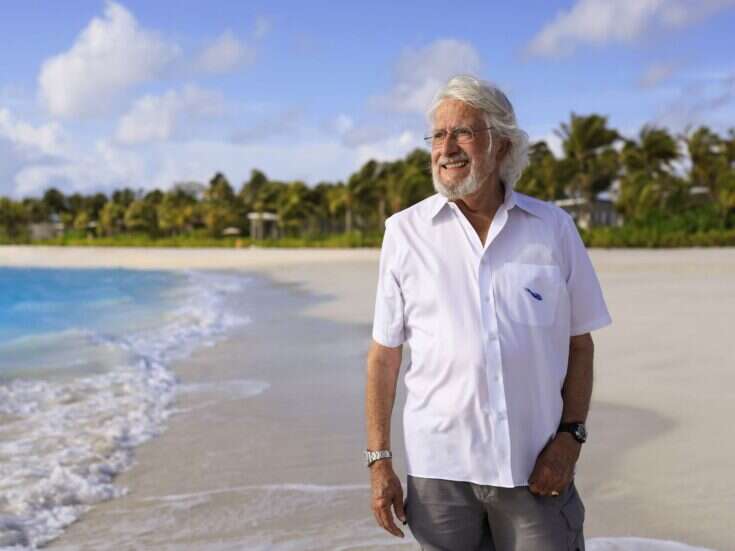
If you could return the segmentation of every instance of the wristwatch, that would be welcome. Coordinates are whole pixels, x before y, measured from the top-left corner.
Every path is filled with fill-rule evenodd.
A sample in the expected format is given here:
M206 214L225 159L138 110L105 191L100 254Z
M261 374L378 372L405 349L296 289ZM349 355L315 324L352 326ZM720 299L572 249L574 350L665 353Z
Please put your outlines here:
M365 466L370 467L373 463L381 459L388 459L392 458L392 453L388 450L380 450L376 451L364 450Z
M561 423L558 428L557 432L570 432L577 442L581 443L585 443L587 439L587 431L584 423L578 422L570 422L566 423Z

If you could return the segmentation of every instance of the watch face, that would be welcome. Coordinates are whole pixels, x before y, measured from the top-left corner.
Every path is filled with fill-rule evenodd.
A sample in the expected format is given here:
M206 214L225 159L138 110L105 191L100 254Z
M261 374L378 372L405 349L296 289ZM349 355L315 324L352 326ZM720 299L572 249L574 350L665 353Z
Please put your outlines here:
M574 436L581 442L585 441L587 437L587 434L585 426L581 424L578 424L575 428Z

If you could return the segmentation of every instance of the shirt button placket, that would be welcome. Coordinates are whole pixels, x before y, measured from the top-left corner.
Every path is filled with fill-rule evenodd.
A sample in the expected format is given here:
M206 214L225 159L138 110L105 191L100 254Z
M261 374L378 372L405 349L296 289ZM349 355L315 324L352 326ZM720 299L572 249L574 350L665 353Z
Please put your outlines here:
M489 263L483 262L485 287L488 299L484 310L484 335L486 366L488 377L488 393L490 401L489 408L493 425L494 433L497 437L497 442L495 450L497 455L499 476L501 480L509 481L511 469L509 462L510 438L507 417L507 408L502 373L502 359L498 329L497 310L495 306L491 273Z

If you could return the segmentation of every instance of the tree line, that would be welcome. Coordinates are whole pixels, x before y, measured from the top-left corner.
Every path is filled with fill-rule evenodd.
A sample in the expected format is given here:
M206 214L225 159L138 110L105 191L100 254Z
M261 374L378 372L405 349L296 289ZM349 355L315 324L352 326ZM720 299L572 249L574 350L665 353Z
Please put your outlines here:
M237 228L241 236L249 236L248 212L271 212L277 215L280 236L314 238L356 232L380 235L386 217L433 194L429 152L418 148L404 158L390 162L369 161L343 182L321 182L311 187L300 181L274 181L258 170L253 170L249 179L236 188L219 172L206 184L179 184L166 191L125 188L110 193L66 194L52 186L39 197L27 197L17 201L0 196L0 238L6 242L26 242L29 238L29 224L52 221L63 224L67 232L88 236L143 235L154 238L197 234L220 237L226 228ZM530 145L530 162L515 189L544 200L582 198L589 209L601 191L615 189L616 208L623 216L626 226L641 227L659 226L688 231L735 230L735 127L722 135L704 126L676 135L662 127L644 126L635 137L625 137L612 127L604 115L574 115L557 130L563 153L557 157L543 140Z

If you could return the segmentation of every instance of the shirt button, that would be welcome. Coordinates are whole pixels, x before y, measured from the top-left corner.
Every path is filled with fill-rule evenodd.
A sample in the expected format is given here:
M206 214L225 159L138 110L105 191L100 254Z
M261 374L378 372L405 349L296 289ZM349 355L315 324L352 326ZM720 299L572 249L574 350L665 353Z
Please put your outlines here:
M507 419L507 414L505 411L501 411L497 413L497 418L499 421L503 421Z

